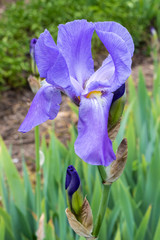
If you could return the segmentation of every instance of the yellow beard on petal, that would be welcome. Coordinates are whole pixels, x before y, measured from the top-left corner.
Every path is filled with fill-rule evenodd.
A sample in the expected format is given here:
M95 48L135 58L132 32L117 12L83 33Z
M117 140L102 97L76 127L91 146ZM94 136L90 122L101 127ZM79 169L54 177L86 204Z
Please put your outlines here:
M101 91L91 91L91 92L87 94L86 98L94 98L101 97L102 93Z

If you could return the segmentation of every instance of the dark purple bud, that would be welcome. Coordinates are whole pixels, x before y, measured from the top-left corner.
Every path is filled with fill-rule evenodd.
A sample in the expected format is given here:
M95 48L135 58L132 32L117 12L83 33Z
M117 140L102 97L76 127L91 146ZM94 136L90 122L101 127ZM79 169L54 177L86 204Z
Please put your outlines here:
M30 49L34 48L37 41L36 37L35 39L34 37L32 40L31 38L30 45Z
M113 98L112 103L114 102L121 97L122 97L125 92L125 84L124 84L114 92L114 94Z
M36 74L37 72L36 66L35 55L35 46L38 39L34 38L32 40L31 38L30 45L30 50L31 62L31 66L33 74Z
M75 168L71 165L69 166L68 166L66 174L65 188L67 191L70 198L71 198L74 192L76 192L80 185L80 178Z
M30 53L33 58L34 58L35 51L35 47L37 40L38 39L35 38L31 39L30 44Z

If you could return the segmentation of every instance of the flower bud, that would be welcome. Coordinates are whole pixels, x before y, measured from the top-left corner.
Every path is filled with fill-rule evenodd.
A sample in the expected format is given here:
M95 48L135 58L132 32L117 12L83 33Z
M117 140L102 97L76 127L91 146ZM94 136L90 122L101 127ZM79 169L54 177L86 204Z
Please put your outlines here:
M108 130L109 130L118 122L122 115L124 108L126 98L125 91L125 84L123 84L120 88L115 91L114 94L112 102L109 113L108 126Z
M158 37L156 29L153 27L152 26L150 30L153 38L156 42L158 39Z
M35 47L37 40L38 39L34 38L32 40L31 38L30 45L30 54L33 59L35 59Z
M70 225L73 230L80 236L86 237L86 239L95 239L92 235L91 233L93 229L93 220L92 211L90 206L89 203L85 197L84 202L83 200L83 196L82 196L80 180L79 176L75 168L71 165L67 168L65 187L67 194L67 201L69 206L70 207L65 210Z
M37 40L38 39L35 38L31 39L30 44L30 49L31 61L31 65L33 74L37 74L36 73L38 74L38 71L36 66L35 57L35 47Z
M68 165L66 176L65 187L67 194L67 199L68 205L71 211L78 217L79 214L83 204L83 198L81 190L80 179L78 174L75 168L71 165L69 167Z
M154 63L156 67L158 66L159 58L159 53L158 55L160 47L159 42L158 35L156 29L153 27L151 27L151 55L154 61Z

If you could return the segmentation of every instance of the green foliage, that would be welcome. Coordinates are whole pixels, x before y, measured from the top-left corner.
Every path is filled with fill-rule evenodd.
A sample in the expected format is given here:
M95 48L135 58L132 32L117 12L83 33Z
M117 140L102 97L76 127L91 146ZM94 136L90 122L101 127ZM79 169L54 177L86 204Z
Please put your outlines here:
M0 89L6 89L6 87L13 87L24 86L26 83L26 79L25 79L30 71L30 67L28 62L29 52L29 43L32 37L38 37L44 30L46 28L50 30L56 41L57 31L57 27L60 23L64 23L71 20L79 18L83 18L86 16L83 14L83 1L81 0L78 5L75 1L69 0L70 1L61 0L57 1L37 0L31 0L27 5L24 0L20 0L15 3L11 4L2 15L0 23L0 37L1 41L0 48L1 55L0 68Z
M155 58L155 69L153 87L153 93L147 91L145 84L145 80L140 70L139 81L137 90L131 77L129 79L129 103L123 117L121 124L120 130L114 143L114 147L118 146L123 138L127 136L128 146L128 158L124 173L121 178L112 185L111 190L111 195L103 223L101 229L99 240L107 239L124 240L159 240L160 232L160 210L159 206L160 198L160 183L159 179L160 173L160 150L159 146L160 138L160 68ZM39 227L42 231L44 225L44 232L46 240L74 239L75 236L68 224L65 214L66 202L66 194L64 189L65 183L65 174L67 167L71 164L75 166L80 176L84 196L87 195L87 198L91 205L95 222L100 201L102 195L100 178L96 167L88 164L78 158L74 150L74 143L77 136L77 130L72 126L71 133L71 140L68 144L67 148L56 138L53 131L50 132L50 142L48 146L43 137L41 147L45 160L41 172L43 179L41 186L41 219ZM23 160L23 178L20 177L3 142L0 138L0 195L3 207L0 207L0 239L5 240L11 239L12 240L32 240L37 239L36 234L37 230L36 209L36 197L30 180L25 162ZM72 109L77 113L77 108ZM76 239L84 240L78 237Z
M149 240L153 238L159 230L158 224L159 220L160 212L158 208L158 202L160 199L159 185L160 163L159 159L160 153L159 147L160 137L160 123L159 118L160 114L158 110L160 102L160 88L157 89L153 97L146 89L144 78L140 70L139 77L139 81L137 93L131 78L129 80L129 97L130 105L132 102L132 109L128 117L127 110L122 121L122 128L123 126L123 122L126 121L126 115L128 118L128 122L125 136L126 135L128 142L128 158L123 177L113 185L112 190L113 198L114 202L120 206L121 210L120 219L121 239L142 239ZM160 66L155 72L154 84L157 84L157 79L160 79L159 72ZM117 145L119 144L124 134L120 131L117 137ZM158 86L160 84L160 80L159 81ZM156 99L156 102L153 100Z
M111 196L108 208L105 215L105 219L101 227L100 240L104 239L143 240L158 240L160 231L160 210L159 206L160 198L160 184L159 180L160 170L160 151L159 147L160 137L160 123L159 119L160 113L157 109L160 109L160 88L155 91L153 96L147 91L142 73L140 71L138 89L136 92L132 78L129 79L129 105L124 115L119 133L114 144L118 145L124 136L127 136L128 142L128 158L126 167L123 175L118 181L114 183L111 189ZM71 132L72 139L67 148L64 147L59 140L55 137L54 132L50 132L51 140L48 147L44 138L43 138L41 147L44 154L45 160L42 170L44 180L42 186L41 192L42 196L41 208L41 212L45 217L44 224L46 240L53 239L74 239L74 235L67 222L65 214L65 209L67 206L64 187L65 177L65 173L68 165L73 164L76 168L81 178L83 191L90 203L93 211L94 221L96 217L101 197L101 184L98 172L95 166L90 166L78 158L74 151L74 144L77 134L76 130L72 127ZM37 232L36 219L35 195L30 181L25 163L23 161L23 179L20 178L4 144L1 138L0 143L0 193L2 200L3 208L0 208L0 233L1 239L7 240L8 239L18 240L23 239L36 239L36 230ZM157 79L160 79L160 67L156 70L154 83L157 87ZM123 130L127 124L126 132Z
M87 0L89 1L81 0L77 1L69 0L60 0L56 1L52 0L30 0L28 4L25 0L20 0L12 4L8 5L6 11L2 14L0 24L0 37L1 41L0 48L1 55L0 68L0 90L3 90L9 87L18 87L26 85L26 79L30 71L30 67L28 62L29 52L29 43L31 38L36 37L38 38L40 34L46 28L50 31L56 41L57 33L57 26L62 23L65 23L72 20L85 18L89 21L117 21L126 27L133 37L137 47L142 42L147 42L149 34L149 28L151 24L157 27L159 33L160 31L159 27L160 17L159 11L160 5L159 0L111 0L107 1L99 0ZM94 34L93 41L93 51L101 46L100 45L97 38Z

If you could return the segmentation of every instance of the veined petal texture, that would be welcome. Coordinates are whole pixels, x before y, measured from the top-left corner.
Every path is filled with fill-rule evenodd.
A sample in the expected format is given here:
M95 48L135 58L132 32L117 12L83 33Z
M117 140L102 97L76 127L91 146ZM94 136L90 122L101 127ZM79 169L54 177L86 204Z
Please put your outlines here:
M59 28L57 44L58 47L62 53L67 63L70 75L75 79L80 82L81 86L83 86L84 82L85 81L93 74L94 70L94 65L92 57L91 48L91 40L94 30L94 24L90 23L85 20L75 20L64 25L60 25Z
M36 44L35 51L36 65L37 63L38 70L40 74L40 77L45 78L48 83L51 84L58 89L66 93L73 101L77 101L76 95L77 97L78 93L76 92L80 90L75 89L71 82L69 74L68 65L67 67L66 61L56 45L53 39L48 30L45 30L40 36Z
M96 30L98 36L105 46L108 51L110 55L109 56L104 62L100 68L92 75L88 81L87 85L88 91L92 91L98 88L103 90L104 89L108 91L109 92L114 92L123 85L129 76L130 76L131 72L131 55L125 42L121 37L116 34L112 32L108 32Z
M89 98L82 97L80 105L79 114L78 131L78 135L77 139L75 143L75 151L78 156L88 163L94 165L102 165L107 166L115 159L115 155L112 148L112 143L108 136L108 131L107 127L109 111L113 96L112 93L101 97L88 99Z
M124 40L130 52L132 58L134 50L134 44L131 36L127 29L120 24L116 22L108 21L104 22L99 22L95 23L96 29L96 31L111 32L112 32L116 34Z
M53 66L59 54L59 51L53 39L48 30L45 30L40 36L37 41L35 47L35 59L38 69L39 73L41 78L46 78L47 76L47 71L51 68L49 67Z
M47 84L42 87L39 90L35 96L33 100L29 110L24 120L19 129L20 132L27 132L31 130L34 127L44 122L49 119L51 120L54 119L59 111L60 107L59 105L61 102L61 94L59 90L55 89L52 85Z

